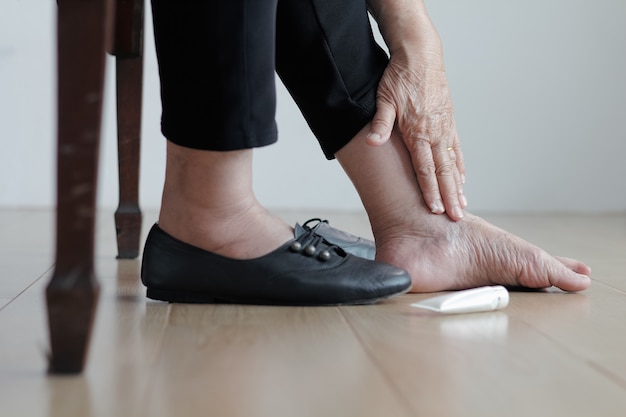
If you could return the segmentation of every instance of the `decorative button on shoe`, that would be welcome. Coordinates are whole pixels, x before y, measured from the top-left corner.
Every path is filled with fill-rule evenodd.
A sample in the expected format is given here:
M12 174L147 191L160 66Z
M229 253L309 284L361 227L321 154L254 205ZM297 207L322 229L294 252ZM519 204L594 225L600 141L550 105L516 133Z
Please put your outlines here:
M294 234L296 238L303 234L311 231L323 237L329 242L342 248L344 251L353 255L372 260L375 258L376 249L373 241L356 236L330 226L328 221L317 218L314 218L307 221L302 225L296 223L294 230ZM310 226L311 223L317 223L313 226Z
M231 259L193 246L172 237L155 224L149 233L144 249L141 276L149 298L173 302L206 303L222 302L248 304L301 305L339 305L372 303L408 291L411 284L410 276L406 271L384 263L365 259L348 254L340 247L329 242L323 237L311 230L306 231L265 256L248 260Z

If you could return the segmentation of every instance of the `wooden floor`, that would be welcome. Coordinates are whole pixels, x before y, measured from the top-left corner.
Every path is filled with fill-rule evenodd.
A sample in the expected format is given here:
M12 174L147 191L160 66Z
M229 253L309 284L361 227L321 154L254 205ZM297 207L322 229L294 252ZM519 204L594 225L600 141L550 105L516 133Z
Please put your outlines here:
M626 416L626 215L600 216L568 215L484 216L489 220L534 242L553 253L577 257L589 263L594 271L592 288L584 293L568 294L557 292L512 292L510 306L499 312L444 316L415 310L408 305L426 295L407 295L373 306L312 308L217 305L172 305L147 300L138 276L140 261L115 261L114 229L110 212L99 218L97 273L103 286L87 370L80 377L51 377L46 375L47 336L43 292L52 267L53 220L51 211L0 211L0 417L40 416L55 417L94 416L121 417L142 416L343 417L360 416ZM369 234L366 221L362 214L325 215L335 225L356 233ZM281 213L288 221L306 220L311 213ZM145 231L154 219L154 213L147 213Z

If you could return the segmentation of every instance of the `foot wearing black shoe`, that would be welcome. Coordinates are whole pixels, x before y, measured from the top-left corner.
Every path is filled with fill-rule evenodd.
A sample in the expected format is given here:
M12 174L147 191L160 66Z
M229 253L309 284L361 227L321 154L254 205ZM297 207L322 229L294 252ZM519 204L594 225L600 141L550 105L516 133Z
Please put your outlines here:
M253 259L233 259L187 244L165 233L158 225L154 225L145 244L142 267L142 280L148 289L147 294L150 298L173 302L210 303L219 302L250 304L297 305L341 305L373 303L410 290L410 276L403 270L384 263L368 260L348 254L343 249L310 230L289 241L270 253Z

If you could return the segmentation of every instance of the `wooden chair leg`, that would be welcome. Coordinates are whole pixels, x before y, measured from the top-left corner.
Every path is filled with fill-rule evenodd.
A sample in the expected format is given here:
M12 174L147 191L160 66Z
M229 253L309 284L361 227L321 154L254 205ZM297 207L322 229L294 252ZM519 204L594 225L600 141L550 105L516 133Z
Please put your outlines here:
M138 201L139 185L141 119L142 110L143 50L144 0L117 0L116 13L115 38L112 52L116 57L117 96L118 151L119 183L119 205L115 214L118 250L118 258L132 259L138 257L142 217Z
M118 250L118 258L133 259L137 257L139 252L142 216L138 201L139 187L140 145L142 94L143 56L132 58L116 57L117 91L118 154L119 182L119 205L115 213Z
M113 3L108 0L58 0L58 116L56 250L56 262L54 272L46 290L46 294L51 350L49 361L49 373L80 373L84 367L99 293L99 288L94 273L94 254L95 208L100 134L106 47L110 37L110 22Z

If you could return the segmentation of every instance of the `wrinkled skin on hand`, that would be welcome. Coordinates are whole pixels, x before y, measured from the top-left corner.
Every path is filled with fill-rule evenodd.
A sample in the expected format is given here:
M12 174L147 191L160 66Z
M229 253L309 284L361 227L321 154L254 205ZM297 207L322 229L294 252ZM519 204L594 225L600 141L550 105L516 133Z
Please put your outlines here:
M467 205L462 186L465 176L464 163L454 118L454 112L441 52L409 54L401 52L392 52L390 61L379 84L377 95L377 113L372 122L372 129L367 141L371 145L379 145L387 141L395 124L410 151L415 172L426 202L433 213L447 213L452 220L460 220L463 216L463 210Z

